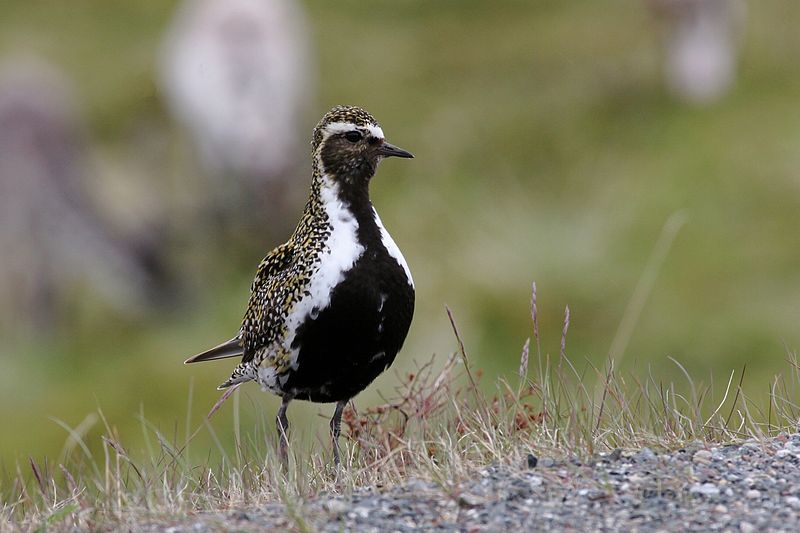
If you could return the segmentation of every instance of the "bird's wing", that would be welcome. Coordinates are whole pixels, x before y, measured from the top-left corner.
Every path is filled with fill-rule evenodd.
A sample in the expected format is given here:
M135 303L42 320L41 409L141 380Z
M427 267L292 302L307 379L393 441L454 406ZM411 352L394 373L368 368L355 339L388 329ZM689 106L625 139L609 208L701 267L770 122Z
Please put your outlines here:
M279 308L285 298L284 287L290 274L295 255L293 243L289 241L270 252L262 261L258 268L256 276L251 287L251 292L240 332L240 337L242 341L243 353L242 364L253 360L258 349L274 340L283 321L283 316Z
M240 337L237 333L237 336L215 347L200 353L184 361L184 364L207 361L231 357L239 356L243 354L243 350Z
M239 356L243 356L243 363L253 359L253 338L259 336L258 330L263 330L268 324L261 325L257 324L255 335L252 328L245 327L257 316L266 315L271 317L272 313L266 313L264 307L269 298L265 298L265 293L270 290L282 271L290 264L292 255L292 247L289 242L274 249L261 262L251 288L251 293L243 326L235 337L219 345L191 357L183 363L187 364Z

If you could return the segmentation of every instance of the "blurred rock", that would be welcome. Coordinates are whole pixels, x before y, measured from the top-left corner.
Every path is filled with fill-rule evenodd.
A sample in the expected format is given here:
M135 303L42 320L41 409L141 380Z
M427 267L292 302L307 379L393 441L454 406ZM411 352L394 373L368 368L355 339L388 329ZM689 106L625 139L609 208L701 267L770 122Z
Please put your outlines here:
M300 166L307 159L309 131L304 120L309 107L312 79L309 57L309 40L301 7L292 0L186 0L179 9L166 38L161 60L161 84L171 112L191 137L210 179L204 191L209 214L221 217L220 223L232 225L234 230L255 225L262 231L296 218L296 212L286 217L285 208L298 209L306 192L308 170Z
M45 334L56 328L68 299L80 293L78 285L97 293L113 307L128 312L145 310L165 295L166 276L156 232L125 235L97 213L86 178L88 142L68 81L51 66L31 57L6 61L0 68L0 251L0 331Z
M664 75L667 86L678 98L690 103L700 105L713 103L726 94L735 80L740 42L743 36L746 20L746 4L741 0L647 0L664 31L662 46Z

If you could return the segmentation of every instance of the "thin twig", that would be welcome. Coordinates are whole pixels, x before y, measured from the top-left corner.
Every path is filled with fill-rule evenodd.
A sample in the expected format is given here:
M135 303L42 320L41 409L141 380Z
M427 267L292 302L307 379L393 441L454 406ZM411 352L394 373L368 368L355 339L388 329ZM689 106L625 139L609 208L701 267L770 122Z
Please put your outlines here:
M626 349L645 304L654 286L655 282L678 233L686 222L687 216L682 210L674 213L667 219L639 280L627 305L610 347L608 357L612 359L622 360Z
M735 396L733 400L731 410L725 422L725 426L728 427L731 418L734 412L740 393L742 389L742 385L747 365L748 364L744 363L740 378L739 384L738 384Z
M472 374L470 367L469 361L463 341L461 337L451 310L446 304L445 306L447 314L459 346L459 351L465 366L465 370L473 390L476 394L483 406L487 415L489 412L488 406L483 395L479 393L477 383Z
M566 358L566 339L568 331L570 324L570 310L568 304L565 308L564 320L561 337L560 354L562 358Z

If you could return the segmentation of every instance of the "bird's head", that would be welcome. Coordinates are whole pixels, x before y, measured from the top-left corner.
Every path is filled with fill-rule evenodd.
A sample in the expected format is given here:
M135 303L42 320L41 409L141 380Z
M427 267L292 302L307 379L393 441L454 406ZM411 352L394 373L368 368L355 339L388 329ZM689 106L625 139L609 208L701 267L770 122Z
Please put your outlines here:
M321 171L335 180L348 183L366 183L374 174L378 164L383 158L393 156L412 159L412 154L387 142L381 129L374 117L361 108L353 106L336 106L327 113L315 128L312 143L313 153Z

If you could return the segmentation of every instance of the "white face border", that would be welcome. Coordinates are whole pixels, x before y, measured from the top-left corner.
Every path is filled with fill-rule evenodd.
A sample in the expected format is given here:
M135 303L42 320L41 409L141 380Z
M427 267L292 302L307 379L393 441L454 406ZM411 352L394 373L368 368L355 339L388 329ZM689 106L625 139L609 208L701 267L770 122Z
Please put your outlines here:
M323 130L324 138L327 138L334 134L357 130L369 132L370 136L377 139L384 140L385 138L383 130L378 125L367 125L361 126L348 122L333 122L325 126Z

